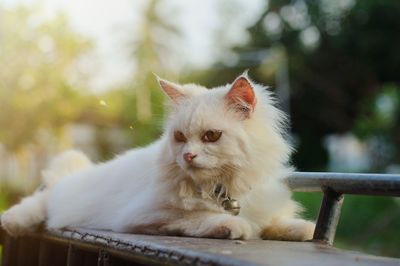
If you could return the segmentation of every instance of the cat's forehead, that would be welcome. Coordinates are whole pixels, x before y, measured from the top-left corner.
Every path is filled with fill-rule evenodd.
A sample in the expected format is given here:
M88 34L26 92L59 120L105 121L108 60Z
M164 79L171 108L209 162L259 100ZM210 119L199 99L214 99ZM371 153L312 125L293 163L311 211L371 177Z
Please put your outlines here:
M184 88L185 93L188 97L192 97L204 94L205 93L207 94L209 90L209 89L203 86L195 84L186 84L182 85L183 90Z
M226 118L226 111L224 99L225 90L221 89L210 89L212 90L207 90L187 98L184 102L177 107L173 115L175 127L178 127L183 130L188 131L197 131L212 128L219 128Z

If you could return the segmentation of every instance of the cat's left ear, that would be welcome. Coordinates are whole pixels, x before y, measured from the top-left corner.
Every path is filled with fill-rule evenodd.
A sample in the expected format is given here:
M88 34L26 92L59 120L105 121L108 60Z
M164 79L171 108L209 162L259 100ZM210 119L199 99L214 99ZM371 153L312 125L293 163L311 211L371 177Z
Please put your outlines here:
M243 115L245 118L249 118L253 112L255 108L257 101L253 86L251 82L248 78L246 74L240 76L235 80L231 86L231 88L227 94L226 93L225 99L228 105L236 111Z
M165 93L171 99L175 102L177 102L182 99L186 97L183 90L182 86L166 80L162 79L157 76L156 77L161 88Z

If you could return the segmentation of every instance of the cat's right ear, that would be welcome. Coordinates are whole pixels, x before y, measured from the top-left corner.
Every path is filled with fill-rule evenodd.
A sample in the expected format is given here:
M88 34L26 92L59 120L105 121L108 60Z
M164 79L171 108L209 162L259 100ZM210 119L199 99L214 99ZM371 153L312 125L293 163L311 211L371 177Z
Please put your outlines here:
M159 78L156 74L156 77L161 88L168 97L176 103L185 98L185 94L184 94L182 86L166 80Z
M240 76L235 80L231 86L231 88L225 97L228 104L231 108L235 110L246 118L250 117L254 110L257 102L256 96L251 82L247 76L246 72Z

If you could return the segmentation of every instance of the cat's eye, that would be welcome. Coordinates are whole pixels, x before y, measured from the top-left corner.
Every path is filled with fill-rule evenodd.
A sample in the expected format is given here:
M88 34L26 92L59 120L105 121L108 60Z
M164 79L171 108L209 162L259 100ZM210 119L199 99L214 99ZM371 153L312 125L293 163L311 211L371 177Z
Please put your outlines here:
M219 140L222 134L222 131L218 130L209 130L205 132L201 138L203 142L215 142Z
M187 140L184 134L180 131L175 131L174 133L174 137L177 142L186 142Z

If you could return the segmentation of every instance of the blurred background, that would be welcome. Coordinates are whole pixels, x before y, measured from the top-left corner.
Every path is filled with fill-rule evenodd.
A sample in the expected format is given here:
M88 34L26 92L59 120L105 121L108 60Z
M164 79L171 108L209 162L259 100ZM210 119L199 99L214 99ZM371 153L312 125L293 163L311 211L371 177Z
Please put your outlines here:
M151 142L161 134L164 112L163 97L151 72L177 82L196 82L210 87L230 82L247 68L254 81L269 85L279 99L281 108L290 114L292 139L296 149L292 162L300 171L324 171L400 173L400 2L396 0L379 1L369 0L297 0L293 1L261 0L180 1L176 0L107 1L91 0L74 1L62 0L1 0L0 8L0 212L35 189L39 181L40 171L52 156L62 150L72 147L81 149L97 162L109 159L124 150ZM400 201L394 198L382 197L346 196L335 246L365 251L370 253L400 257ZM295 194L296 198L306 206L305 216L315 220L321 200L321 194Z

